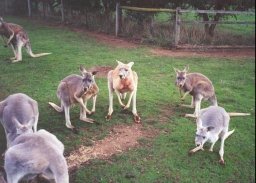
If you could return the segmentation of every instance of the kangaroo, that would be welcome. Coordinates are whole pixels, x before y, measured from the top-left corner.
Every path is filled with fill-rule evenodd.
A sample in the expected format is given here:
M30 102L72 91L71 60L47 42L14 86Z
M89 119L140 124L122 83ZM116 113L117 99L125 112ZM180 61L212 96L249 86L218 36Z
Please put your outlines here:
M66 161L63 155L64 150L64 146L54 135L50 133L45 130L40 130L34 133L24 133L17 137L13 142L10 148L6 151L5 158L5 163L4 167L8 183L17 183L21 180L28 180L32 179L38 175L42 176L50 180L51 179L58 183L69 183L69 179L68 168ZM16 121L17 128L20 128Z
M37 130L38 119L39 117L38 103L34 100L28 96L22 93L18 93L9 96L4 100L0 102L0 120L4 128L5 134L6 134L7 144L7 150L18 135L19 136L22 132L18 131L15 127L13 123L17 123L17 121L18 121L20 125L19 129L28 130L33 128L34 132L38 131Z
M90 115L94 113L95 111L96 99L99 92L99 89L95 82L94 77L97 72L98 71L88 72L86 71L83 65L80 65L80 70L82 74L82 76L78 75L70 75L63 79L59 84L57 91L57 97L60 99L61 103L61 107L60 107L50 101L49 103L56 111L61 112L65 111L66 127L72 129L72 131L77 132L74 126L71 125L69 111L71 107L78 103L81 105L80 114L80 120L82 120L86 122L92 123L96 122L93 119L87 118L86 113ZM91 97L93 101L92 111L89 111L86 106L87 102Z
M187 117L191 116L192 117L197 117L201 107L201 101L209 100L210 101L212 106L218 106L217 104L217 100L212 82L205 76L201 74L197 73L193 73L187 74L187 70L188 72L189 68L187 65L183 71L179 71L178 69L174 68L174 69L176 73L177 74L176 79L174 84L179 88L179 94L181 98L181 100L185 100L185 98L188 94L192 95L192 100L191 105L182 105L183 107L194 108L195 108L194 114L193 115L189 114L184 115ZM181 93L181 90L185 92L185 93L182 97Z
M212 143L212 144L209 150L211 152L213 151L213 147L216 142L220 137L221 141L221 144L219 153L220 157L220 161L219 159L220 164L225 164L223 156L224 154L224 143L225 139L229 137L234 131L235 130L229 131L228 132L230 118L229 114L226 112L224 108L216 106L211 106L209 107L201 110L197 119L197 130L196 134L195 141L196 148L192 149L188 154L192 154L199 150L204 150L203 146L205 142L209 142Z
M14 57L9 59L11 62L15 62L22 61L22 53L21 49L23 45L25 47L28 54L32 57L39 57L51 54L52 53L47 53L33 54L32 50L31 49L30 42L27 34L24 28L23 28L19 25L11 23L7 23L3 21L2 17L0 17L0 34L4 43L4 47L6 47L10 44L12 48L14 53ZM8 40L9 41L5 42L4 38L5 36Z
M134 119L136 123L140 123L141 120L137 113L136 104L136 97L138 81L138 76L136 72L131 70L131 68L134 63L135 62L131 62L127 64L125 64L117 60L118 65L114 70L110 70L108 74L108 80L109 100L109 108L108 113L106 117L106 121L110 121L113 110L113 92L115 91L117 95L119 103L123 108L124 109L128 109L132 99L133 103L133 107L132 112L134 116ZM127 104L125 106L121 100L124 100L127 92L130 92L130 96Z

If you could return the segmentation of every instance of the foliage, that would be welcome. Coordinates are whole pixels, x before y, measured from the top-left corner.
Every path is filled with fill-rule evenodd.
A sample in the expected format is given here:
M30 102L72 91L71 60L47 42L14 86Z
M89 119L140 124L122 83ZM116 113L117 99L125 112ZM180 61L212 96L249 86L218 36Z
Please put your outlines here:
M98 15L102 15L101 18L104 17L105 20L111 23L110 16L115 13L116 5L117 2L124 6L131 6L147 8L170 8L175 9L178 7L185 9L213 10L228 10L245 11L251 9L255 9L255 1L251 0L231 0L227 1L219 0L199 0L195 1L187 0L146 0L119 0L121 1L113 0L71 0L63 0L64 10L68 16L73 18L75 14L80 14L86 17L85 20L87 28L88 26L88 20L87 13L92 12ZM31 6L33 12L38 13L39 5L41 2L43 7L49 6L52 13L53 11L59 11L54 9L61 6L61 0L31 0ZM126 14L127 18L135 21L143 29L144 24L142 23L147 19L153 16L151 15L156 15L159 13L145 13L134 11L127 11ZM27 15L28 8L27 4L27 0L13 0L12 7L12 11L14 15ZM205 21L218 21L226 18L232 16L236 17L236 15L228 14L209 14L204 13L200 14L195 14L195 16L201 18ZM212 24L206 23L204 26L204 32L207 36L214 37L215 31L217 24ZM70 18L67 19L72 22ZM77 13L73 13L74 10Z
M248 0L233 0L229 1L217 0L200 0L196 1L184 0L184 3L188 4L195 9L204 10L226 10L241 11L245 11L255 7L255 1L251 0L247 1ZM220 13L212 14L207 14L203 13L198 15L201 17L202 17L204 21L218 21L226 17L230 16L234 16L236 15L224 14L218 14ZM212 38L214 35L214 31L217 24L205 24L205 33L210 35Z

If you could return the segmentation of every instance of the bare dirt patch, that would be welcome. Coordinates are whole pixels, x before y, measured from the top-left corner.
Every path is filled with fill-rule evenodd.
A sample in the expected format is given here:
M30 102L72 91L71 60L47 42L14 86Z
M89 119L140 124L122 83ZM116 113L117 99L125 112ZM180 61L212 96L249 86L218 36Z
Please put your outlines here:
M96 75L99 77L107 77L107 75L109 71L114 69L116 67L108 66L94 66L89 68L86 70L90 72L94 71L98 71L98 73Z
M155 48L157 49L151 49L151 54L154 55L160 56L162 55L179 57L198 56L210 57L219 58L243 58L241 57L255 58L255 49L212 49L206 51L200 50L187 50L183 49L179 50L172 51L174 50L167 50L159 48Z
M172 50L168 48L164 48L160 47L158 48L152 48L151 51L150 55L160 55L158 56L164 55L172 57L185 57L196 56L217 57L238 58L246 57L251 58L255 58L255 48L239 49L226 49L228 48L220 49L213 49L205 47L204 49L182 49ZM52 27L61 28L66 28L71 31L82 33L84 33L90 37L92 37L99 42L102 42L106 44L114 47L118 47L133 48L137 47L141 44L141 40L132 39L128 39L114 36L115 35L106 34L94 31L90 31L86 29L82 28L77 28L71 25L67 24L57 24L53 22L49 22L41 20L34 20L40 23L42 23L48 25Z
M80 167L82 164L91 159L98 158L102 159L106 159L110 158L113 154L117 154L122 153L127 150L127 148L135 147L139 146L138 139L144 137L150 138L154 138L159 132L157 130L153 131L143 130L142 128L142 124L133 124L132 126L128 126L121 124L123 125L119 125L112 128L108 136L103 139L104 140L95 141L93 146L82 146L78 149L74 151L67 157L66 158L68 165L69 169L69 173Z

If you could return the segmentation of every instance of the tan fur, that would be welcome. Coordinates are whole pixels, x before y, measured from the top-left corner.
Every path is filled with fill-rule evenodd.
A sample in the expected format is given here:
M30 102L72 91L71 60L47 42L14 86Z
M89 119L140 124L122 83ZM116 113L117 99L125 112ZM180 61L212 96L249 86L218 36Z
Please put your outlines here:
M28 54L32 57L38 57L48 55L52 53L47 53L33 54L32 50L31 49L30 42L27 34L24 28L23 28L19 25L11 23L8 23L4 22L2 18L0 16L0 34L4 43L5 48L6 47L11 44L15 57L9 59L13 62L14 62L22 61L22 55L21 48L24 46L26 49ZM7 42L5 42L4 37L8 38Z
M110 121L113 110L113 96L114 90L117 95L119 103L123 108L124 109L128 109L132 99L133 103L133 107L132 112L133 113L135 122L139 123L140 122L140 118L137 113L136 104L136 97L138 81L138 76L136 72L131 70L131 68L134 63L132 62L125 64L119 61L116 62L118 62L118 66L113 70L109 71L108 75L108 79L109 99L109 109L108 113L106 117L106 121ZM126 105L125 106L121 100L121 99L125 99L126 93L130 91L130 96Z

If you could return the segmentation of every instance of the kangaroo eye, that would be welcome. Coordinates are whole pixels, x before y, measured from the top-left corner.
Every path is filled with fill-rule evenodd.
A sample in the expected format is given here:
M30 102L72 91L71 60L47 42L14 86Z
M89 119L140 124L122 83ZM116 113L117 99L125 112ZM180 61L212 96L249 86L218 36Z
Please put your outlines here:
M125 69L126 73L128 70L129 69Z
M207 137L203 136L203 140L204 139Z

